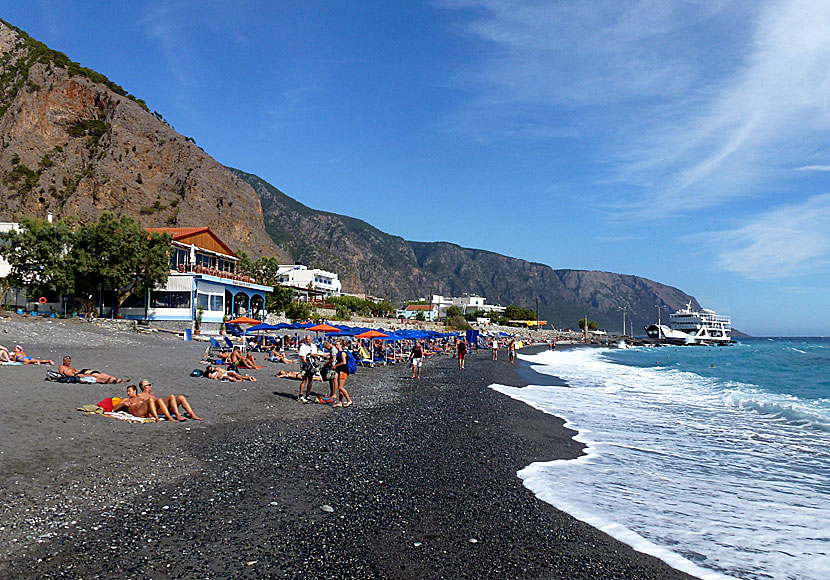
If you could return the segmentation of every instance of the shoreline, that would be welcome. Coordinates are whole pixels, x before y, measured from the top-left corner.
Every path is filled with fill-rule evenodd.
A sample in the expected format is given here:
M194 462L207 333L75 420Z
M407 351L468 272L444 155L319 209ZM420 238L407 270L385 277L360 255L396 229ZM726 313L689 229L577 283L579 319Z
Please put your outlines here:
M421 381L411 381L405 365L359 370L347 383L356 405L346 410L295 402L297 382L270 376L287 365L272 364L252 372L259 380L253 383L224 383L188 377L205 346L168 338L58 324L36 327L2 321L6 342L20 342L34 355L55 358L69 351L76 360L131 379L151 378L158 394L185 394L205 422L136 425L75 411L75 407L121 392L122 385L63 385L43 381L46 367L4 367L0 372L0 392L10 405L0 411L0 489L10 500L0 511L0 576L77 577L224 577L483 578L691 578L655 558L643 554L539 500L523 485L516 472L533 462L578 457L582 449L560 419L489 389L491 383L526 386L518 366L492 361L486 349L470 357L466 370L460 372L451 357L429 357ZM26 402L49 401L47 413Z

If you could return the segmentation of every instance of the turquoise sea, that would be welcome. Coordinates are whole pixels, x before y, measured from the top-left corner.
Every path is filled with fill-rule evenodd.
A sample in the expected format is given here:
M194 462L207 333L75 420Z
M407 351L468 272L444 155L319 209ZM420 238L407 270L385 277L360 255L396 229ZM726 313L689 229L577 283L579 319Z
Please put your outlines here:
M729 578L824 579L830 577L830 338L755 338L727 347L676 347L609 349L582 348L520 356L538 372L563 378L568 386L492 387L499 391L566 420L588 447L586 455L576 460L532 464L518 473L525 485L540 498L643 551L658 556L674 566L702 578Z

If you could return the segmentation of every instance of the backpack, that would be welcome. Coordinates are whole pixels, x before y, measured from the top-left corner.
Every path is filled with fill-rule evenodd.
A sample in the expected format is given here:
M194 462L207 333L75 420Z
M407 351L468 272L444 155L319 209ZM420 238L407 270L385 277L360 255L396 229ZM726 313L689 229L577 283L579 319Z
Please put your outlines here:
M352 374L356 373L357 367L356 361L352 353L346 349L342 351L345 355L346 369L347 374Z

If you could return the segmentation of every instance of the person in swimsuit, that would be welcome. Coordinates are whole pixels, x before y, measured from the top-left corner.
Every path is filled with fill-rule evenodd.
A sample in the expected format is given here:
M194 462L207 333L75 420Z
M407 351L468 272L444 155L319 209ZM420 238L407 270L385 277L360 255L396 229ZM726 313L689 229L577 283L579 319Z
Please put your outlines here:
M226 379L233 382L240 382L245 380L256 381L256 378L252 376L244 375L238 373L234 371L227 370L213 365L209 365L203 375L204 376L211 379L218 380Z
M166 397L159 397L153 394L152 389L152 383L148 380L144 379L139 382L140 393L137 395L144 399L155 399L157 408L160 408L167 417L168 411L175 414L178 421L184 421L186 420L179 411L179 406L183 407L184 409L192 419L201 421L202 419L194 413L186 398L182 395L169 395Z
M8 350L7 348L1 345L0 346L0 362L14 362L12 359L12 355Z
M332 406L337 407L350 407L353 403L345 386L346 381L349 375L347 371L348 367L347 358L344 348L344 344L342 340L338 340L335 346L337 352L334 370L337 374L337 383L333 397L337 402Z
M127 379L122 379L111 376L92 369L86 369L77 370L71 366L71 357L65 356L61 365L58 370L63 375L67 377L71 377L75 376L80 377L90 376L96 378L98 384L113 384L127 382Z
M279 370L275 376L279 378L283 378L301 380L304 378L303 373L299 371L289 371ZM315 375L313 378L314 381L322 381L323 379L319 375Z
M143 399L138 396L136 385L130 385L126 388L128 397L113 406L113 412L125 409L134 416L142 418L153 418L155 422L159 421L156 403L155 399Z
M32 357L27 355L19 344L14 346L14 353L13 357L14 361L23 363L28 364L45 364L52 365L54 364L52 360L44 359L36 359Z

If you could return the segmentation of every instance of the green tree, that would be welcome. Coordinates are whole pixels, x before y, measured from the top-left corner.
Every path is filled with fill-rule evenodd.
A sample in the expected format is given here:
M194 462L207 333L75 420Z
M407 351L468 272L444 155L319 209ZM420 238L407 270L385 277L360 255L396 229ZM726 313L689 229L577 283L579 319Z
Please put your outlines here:
M449 317L446 322L446 326L451 329L458 330L466 330L471 328L471 327L462 315L454 315Z
M479 316L479 311L477 310L472 310L463 315L465 319L470 322L476 321Z
M33 218L22 218L20 231L14 230L1 234L0 254L9 262L10 270L7 280L10 286L25 289L29 296L38 296L50 291L62 294L70 294L74 286L74 273L67 254L73 246L75 235L67 222L59 220L53 223Z
M446 311L446 315L448 319L455 317L461 317L463 320L463 312L459 306L455 305L448 307Z
M588 326L588 330L597 330L598 326L596 322L594 321L588 320L587 324ZM586 320L587 319L583 318L578 321L578 327L583 330L585 329Z
M307 320L311 318L315 311L311 304L307 302L296 302L292 301L285 310L285 316L294 321Z
M117 316L124 301L137 291L150 289L166 283L169 273L169 254L171 239L170 234L150 233L130 217L115 218L112 214L103 213L97 223L82 225L75 234L74 244L67 257L74 275L73 296L83 303L90 300L89 295L94 296L99 286L114 292L113 315Z
M423 311L418 311L416 314L415 319L418 321L425 321L425 316Z
M512 304L506 307L504 314L505 317L510 320L536 320L536 312L534 309L521 307Z
M285 312L288 307L292 302L293 292L290 288L276 284L275 283L273 291L266 295L266 309L270 312Z

